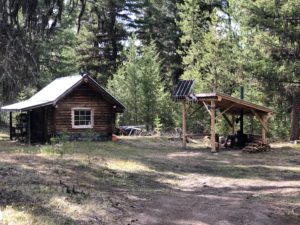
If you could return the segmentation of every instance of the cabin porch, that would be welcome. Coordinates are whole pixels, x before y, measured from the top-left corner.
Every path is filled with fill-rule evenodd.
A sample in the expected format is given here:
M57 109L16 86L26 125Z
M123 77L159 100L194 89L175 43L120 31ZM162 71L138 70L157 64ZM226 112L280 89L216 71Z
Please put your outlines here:
M49 132L48 128L49 113L50 107L42 107L24 111L9 111L9 128L10 140L17 140L21 142L29 143L45 143L49 141L51 136L51 132Z

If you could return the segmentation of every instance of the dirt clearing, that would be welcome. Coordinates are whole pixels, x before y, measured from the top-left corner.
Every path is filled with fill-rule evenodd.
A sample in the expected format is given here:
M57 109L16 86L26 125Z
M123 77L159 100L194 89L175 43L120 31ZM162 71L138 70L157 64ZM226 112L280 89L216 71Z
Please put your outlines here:
M84 224L167 225L234 224L269 225L290 224L300 225L300 147L295 145L273 145L272 152L253 154L246 154L239 151L223 151L214 155L200 145L190 145L188 151L181 151L179 143L159 138L127 139L112 143L95 143L91 142L81 143L67 143L62 146L28 146L10 142L6 140L0 141L0 224L11 224L15 225L28 224Z

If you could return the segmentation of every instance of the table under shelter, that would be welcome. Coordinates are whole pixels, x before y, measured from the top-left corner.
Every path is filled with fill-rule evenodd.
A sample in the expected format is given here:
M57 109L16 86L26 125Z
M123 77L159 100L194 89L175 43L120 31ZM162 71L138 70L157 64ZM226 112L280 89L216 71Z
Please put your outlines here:
M264 106L258 105L220 92L191 94L191 90L194 82L193 80L183 80L185 81L180 81L178 85L173 94L173 97L178 101L182 102L182 134L183 148L186 148L187 138L186 118L187 116L187 103L198 104L200 108L205 107L210 117L210 128L211 152L216 152L216 120L223 117L231 128L233 135L236 131L235 122L238 117L240 125L239 132L243 132L243 116L253 116L257 118L260 123L261 127L261 140L263 144L267 144L267 136L268 128L267 124L268 120L273 112L273 110ZM243 92L240 96L243 97Z

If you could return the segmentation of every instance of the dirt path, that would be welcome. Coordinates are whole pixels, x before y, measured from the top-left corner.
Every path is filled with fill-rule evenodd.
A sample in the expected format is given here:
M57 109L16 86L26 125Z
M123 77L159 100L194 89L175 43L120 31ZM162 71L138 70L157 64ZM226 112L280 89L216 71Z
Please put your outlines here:
M144 225L148 224L167 225L193 225L216 224L224 225L228 224L243 225L249 224L255 225L270 224L268 225L285 224L299 224L299 217L291 215L287 215L288 211L280 206L264 203L254 197L250 194L241 195L237 197L232 197L224 196L218 193L218 196L211 194L200 194L196 192L187 193L179 192L178 193L166 194L159 194L147 200L143 208L140 212L132 214L132 218L135 218L136 222L130 224L139 224Z
M272 152L255 154L244 154L238 151L224 151L214 155L204 148L190 146L189 151L182 151L173 143L151 139L146 141L142 140L121 141L117 143L76 143L65 147L72 148L72 153L61 156L53 153L49 146L41 146L29 147L4 142L0 143L0 225L23 225L27 224L40 225L157 225L300 225L300 149L293 146L274 146Z
M276 156L268 155L244 155L239 152L229 152L221 153L217 156L213 156L206 152L204 153L193 152L179 152L166 155L153 156L156 160L167 164L168 170L160 164L161 176L172 175L171 178L161 178L160 181L168 185L169 189L153 194L143 195L143 197L147 196L139 207L130 212L130 219L127 219L127 224L146 225L223 225L229 224L234 225L300 225L300 192L299 165L287 164L286 158L276 159ZM275 155L281 155L279 150ZM220 163L224 165L220 169ZM201 171L204 168L206 172ZM231 170L237 170L231 173ZM273 174L265 174L267 172Z

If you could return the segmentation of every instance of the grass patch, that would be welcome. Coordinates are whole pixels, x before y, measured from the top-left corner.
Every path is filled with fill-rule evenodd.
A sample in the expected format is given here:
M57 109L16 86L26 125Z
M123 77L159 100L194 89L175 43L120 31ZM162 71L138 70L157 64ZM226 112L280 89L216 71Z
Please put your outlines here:
M139 207L154 198L160 193L167 195L173 192L175 197L181 190L184 195L194 190L196 195L222 196L239 198L240 193L253 191L257 197L252 200L268 204L282 204L288 208L290 203L295 208L300 202L297 193L295 182L299 181L300 164L298 160L300 151L298 146L288 146L274 147L272 152L255 154L244 154L239 151L222 151L217 155L212 155L209 150L190 143L190 149L184 152L180 148L180 143L172 142L166 138L154 137L125 137L116 142L66 142L61 145L35 145L30 146L4 140L0 141L0 220L2 212L2 223L19 225L32 224L58 225L63 224L128 224L127 219L133 212L144 209ZM157 205L158 210L163 203Z
M5 141L9 140L9 135L5 133L0 132L0 141Z
M18 224L22 225L33 224L35 219L31 216L32 215L24 210L15 208L16 207L9 206L5 208L2 213L3 219L2 217L3 224Z

